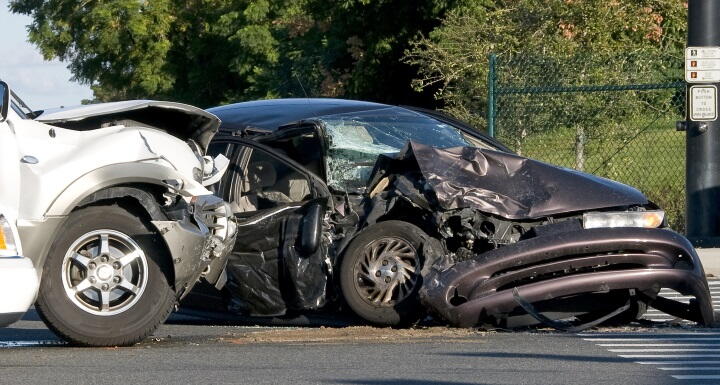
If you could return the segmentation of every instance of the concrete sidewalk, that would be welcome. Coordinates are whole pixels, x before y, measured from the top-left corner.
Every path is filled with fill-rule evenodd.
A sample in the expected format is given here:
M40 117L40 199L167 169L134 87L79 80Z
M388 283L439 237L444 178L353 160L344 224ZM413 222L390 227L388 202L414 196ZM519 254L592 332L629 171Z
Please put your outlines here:
M716 277L720 277L720 248L698 248L696 250L699 256L705 272L706 274L710 275L710 274Z

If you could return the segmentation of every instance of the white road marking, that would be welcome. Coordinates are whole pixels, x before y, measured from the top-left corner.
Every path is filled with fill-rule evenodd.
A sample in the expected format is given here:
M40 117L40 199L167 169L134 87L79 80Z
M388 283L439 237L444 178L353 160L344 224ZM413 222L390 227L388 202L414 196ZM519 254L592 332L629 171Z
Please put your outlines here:
M705 380L716 379L720 379L720 375L672 375L673 378L684 380Z
M700 371L719 370L720 372L720 367L718 366L700 367L694 366L692 367L659 367L657 368L661 370L672 371Z
M715 352L720 353L720 349L696 348L685 348L669 349L661 348L657 349L655 348L651 348L647 349L643 348L644 349L608 349L608 351L616 353L651 353L656 352L660 353L677 352Z
M627 337L636 337L640 336L645 337L681 337L704 336L718 336L720 339L720 333L716 332L692 332L670 333L642 333L642 334L635 332L626 332L622 333L581 333L577 335L583 337L600 337L604 338Z
M619 355L620 357L625 358L720 358L720 354L674 354L676 355L670 354L632 354L630 355Z
M37 340L35 341L0 341L0 348L30 347L43 346L56 346L68 344L66 342L58 340Z
M720 338L706 337L690 337L684 338L679 338L582 338L586 341L597 342L632 342L671 341L673 342L678 341L715 341L720 342Z
M692 360L694 361L636 361L635 363L643 365L675 365L673 364L682 365L690 364L705 365L711 364L713 365L717 364L720 365L720 360L700 361Z
M720 347L720 344L690 343L674 343L670 344L656 343L651 343L647 344L643 343L612 343L610 344L598 344L598 346L609 347Z

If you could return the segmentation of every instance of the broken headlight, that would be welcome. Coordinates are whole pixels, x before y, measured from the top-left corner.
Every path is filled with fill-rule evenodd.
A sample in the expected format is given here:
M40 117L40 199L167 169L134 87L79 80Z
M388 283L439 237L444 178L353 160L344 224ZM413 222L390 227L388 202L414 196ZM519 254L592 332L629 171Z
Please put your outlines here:
M9 222L7 220L1 213L0 216L0 257L13 257L18 255L18 251L13 232Z
M639 211L617 212L595 212L583 214L583 225L585 229L598 228L638 227L643 228L656 228L661 226L664 220L665 212L661 210L654 210L652 211Z

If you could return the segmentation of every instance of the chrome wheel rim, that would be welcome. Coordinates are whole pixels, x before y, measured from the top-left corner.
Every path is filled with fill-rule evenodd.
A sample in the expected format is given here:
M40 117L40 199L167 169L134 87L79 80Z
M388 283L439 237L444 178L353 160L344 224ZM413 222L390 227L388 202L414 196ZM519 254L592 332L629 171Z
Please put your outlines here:
M148 264L145 254L136 242L129 236L117 231L104 229L90 232L82 236L71 245L64 258L62 266L62 279L65 292L69 299L79 308L94 315L107 316L119 314L133 307L141 297L147 284L148 276Z
M363 255L354 268L355 288L365 301L373 306L389 307L393 306L410 296L416 286L420 270L420 263L417 251L413 246L403 239L394 237L384 237L374 241L366 247Z

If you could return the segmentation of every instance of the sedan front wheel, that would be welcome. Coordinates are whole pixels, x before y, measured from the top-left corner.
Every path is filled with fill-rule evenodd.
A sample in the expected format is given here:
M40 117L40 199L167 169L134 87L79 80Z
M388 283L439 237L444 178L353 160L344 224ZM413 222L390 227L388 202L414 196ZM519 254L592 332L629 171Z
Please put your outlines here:
M352 310L361 317L375 324L396 326L410 324L418 320L421 312L418 296L418 291L422 282L420 273L425 261L421 252L423 241L427 236L421 229L409 223L400 221L386 221L370 226L362 231L350 244L345 252L340 271L340 280L343 296Z

